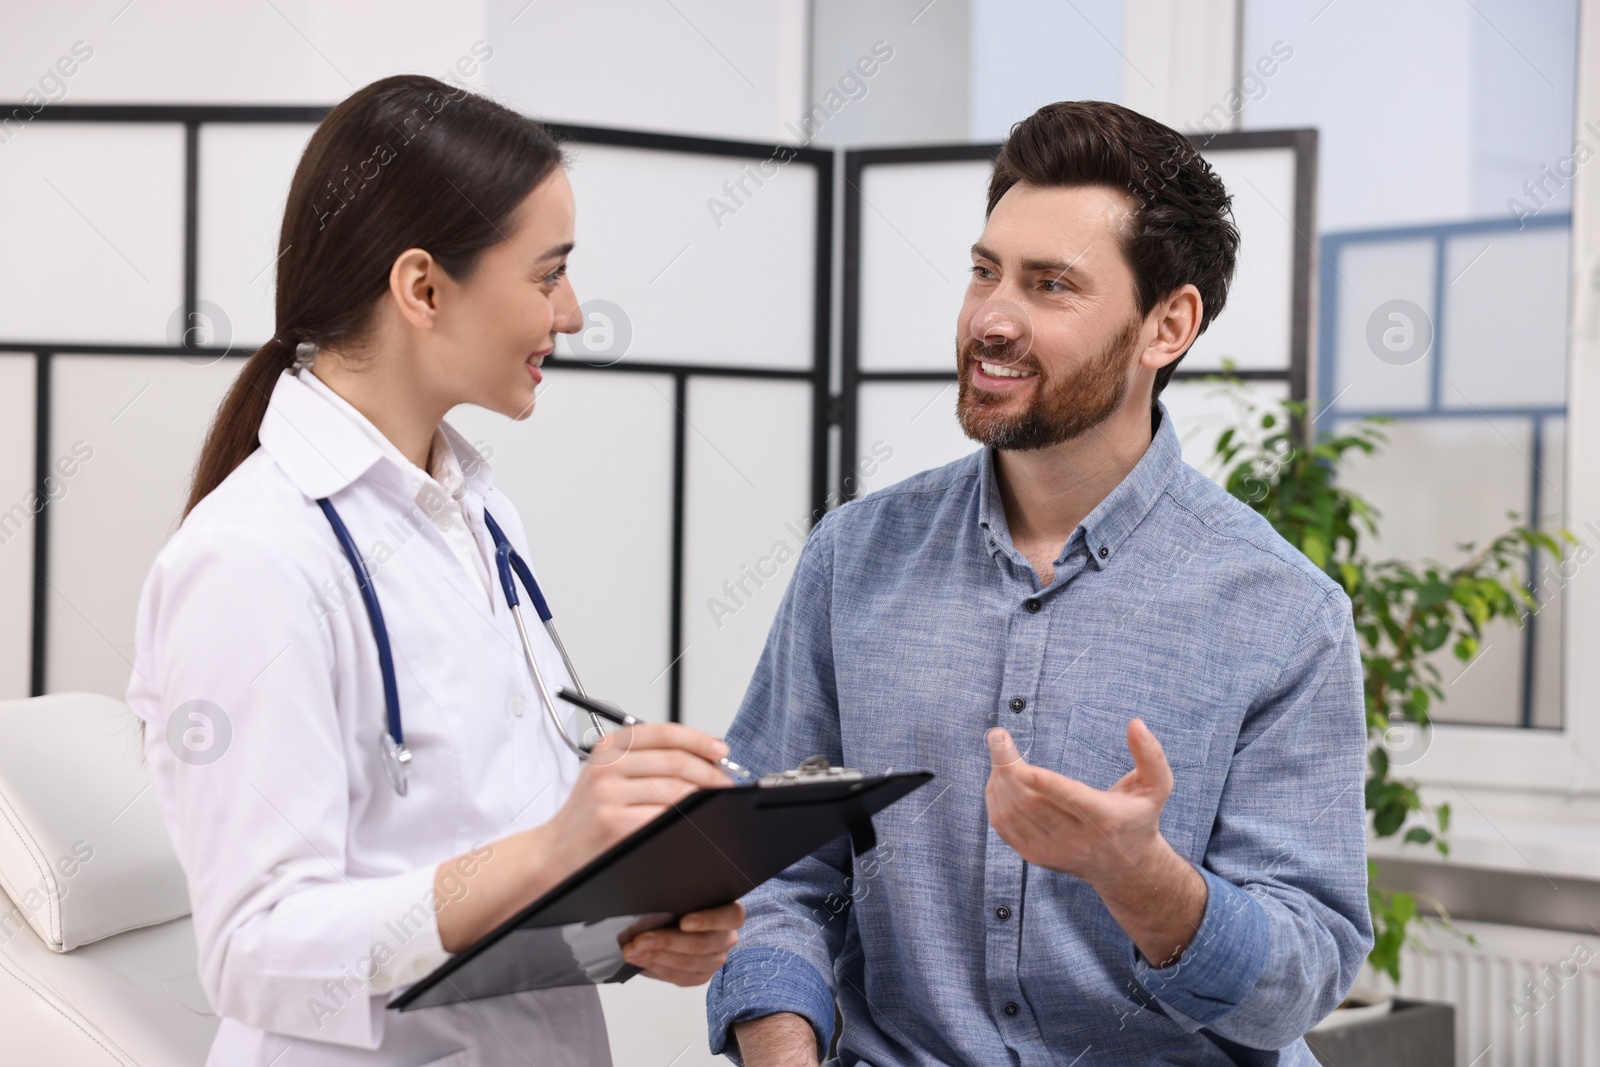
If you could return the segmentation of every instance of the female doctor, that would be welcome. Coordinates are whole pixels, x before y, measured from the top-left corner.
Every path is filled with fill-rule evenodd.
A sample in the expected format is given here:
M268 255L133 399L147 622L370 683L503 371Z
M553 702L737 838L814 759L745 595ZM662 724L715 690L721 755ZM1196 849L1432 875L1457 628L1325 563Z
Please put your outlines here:
M145 752L191 895L201 982L221 1021L210 1065L609 1064L600 1000L593 986L558 988L400 1013L384 1010L390 999L693 789L729 784L723 742L677 724L646 724L607 734L585 763L548 715L540 692L572 684L562 651L536 621L521 635L498 578L500 545L518 560L530 553L516 507L493 487L488 464L442 417L466 402L518 419L528 416L556 335L581 327L566 264L574 236L574 202L558 146L538 124L481 97L422 76L395 76L367 86L336 107L314 132L294 175L280 237L275 337L248 360L220 408L201 454L185 520L159 554L141 594L130 704L145 724ZM683 986L707 982L733 944L744 912L736 902L629 940L624 957L647 975Z

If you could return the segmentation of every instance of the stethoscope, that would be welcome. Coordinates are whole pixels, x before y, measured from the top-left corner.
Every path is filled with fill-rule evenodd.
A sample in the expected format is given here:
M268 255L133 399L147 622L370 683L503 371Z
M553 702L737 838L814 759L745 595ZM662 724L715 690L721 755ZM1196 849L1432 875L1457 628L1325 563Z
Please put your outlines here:
M343 551L356 574L377 647L386 708L387 728L379 743L383 765L392 786L400 796L406 796L412 755L404 741L397 682L389 638L372 580L354 542L332 503L325 497L316 501L328 520ZM502 588L516 624L525 657L548 715L562 741L581 759L586 759L591 746L573 741L562 722L555 698L536 659L523 616L514 578L520 579L564 664L579 697L586 697L570 658L554 626L549 606L530 568L510 544L500 526L485 509L484 520L496 547L496 563ZM605 733L600 716L590 709L596 740Z

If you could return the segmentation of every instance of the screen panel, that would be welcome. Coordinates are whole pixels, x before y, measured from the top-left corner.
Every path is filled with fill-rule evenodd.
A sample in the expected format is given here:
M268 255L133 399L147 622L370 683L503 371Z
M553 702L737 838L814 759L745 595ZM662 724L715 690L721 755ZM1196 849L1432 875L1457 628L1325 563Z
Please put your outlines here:
M560 635L588 692L618 704L640 719L666 720L669 694L661 672L669 661L673 410L671 377L561 368L550 369L531 417L518 423L476 406L457 407L447 421L487 454L495 485L515 503L529 538L531 561L549 601Z
M980 446L963 434L955 414L957 387L954 381L920 381L912 382L865 382L860 386L858 456L854 474L860 486L858 496L892 485L922 471L939 467L971 453Z
M1222 370L1225 359L1246 370L1288 370L1291 361L1293 288L1295 271L1296 154L1292 148L1214 149L1203 152L1231 194L1233 214L1241 237L1235 272L1224 309L1183 359L1185 370Z
M972 161L870 165L863 170L860 191L860 363L862 370L951 370L957 324L971 264L970 247L982 233L990 162Z
M291 179L315 126L307 124L211 124L202 126L199 139L199 175L198 298L221 310L222 320L205 323L212 331L203 344L234 344L252 351L271 337L275 327L274 299L279 236Z
M689 381L687 415L682 675L682 720L719 737L731 721L743 697L810 526L809 492L811 393L806 383L739 381L721 378L699 378Z
M34 394L36 359L32 354L0 354L0 701L29 696L32 641L32 575L35 522L39 509L50 506L35 495L35 423Z
M174 357L54 356L51 440L53 461L70 457L78 461L61 499L51 505L47 609L47 691L84 690L124 698L133 660L135 612L143 583L156 554L179 523L204 434L218 404L243 364L237 359L216 360L203 365Z
M567 142L576 208L576 244L569 275L580 302L604 301L621 311L631 335L626 354L639 360L802 369L812 366L817 179L814 167L797 161L778 166L774 161ZM562 338L558 353L577 353L569 338Z
M184 202L184 130L175 124L35 123L5 145L5 166L0 168L0 199L14 208L0 213L0 245L9 251L0 261L0 339L165 344L171 320L182 321Z

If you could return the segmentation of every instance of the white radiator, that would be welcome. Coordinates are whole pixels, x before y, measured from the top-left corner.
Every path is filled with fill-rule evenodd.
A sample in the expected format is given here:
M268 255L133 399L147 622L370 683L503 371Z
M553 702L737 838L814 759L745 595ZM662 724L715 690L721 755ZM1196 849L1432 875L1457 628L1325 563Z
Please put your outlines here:
M1446 1002L1456 1005L1456 1067L1597 1067L1600 1063L1600 933L1579 934L1465 921L1456 924L1459 930L1476 937L1476 947L1445 931L1429 930L1421 935L1426 949L1406 949L1402 960L1400 996Z

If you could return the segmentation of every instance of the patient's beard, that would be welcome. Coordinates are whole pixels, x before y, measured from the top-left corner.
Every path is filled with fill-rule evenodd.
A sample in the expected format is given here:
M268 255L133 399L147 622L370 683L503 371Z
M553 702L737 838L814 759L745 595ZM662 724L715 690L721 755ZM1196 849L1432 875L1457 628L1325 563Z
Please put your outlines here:
M1036 371L1039 376L1025 409L1008 413L1007 409L1016 403L1009 395L990 393L971 384L973 368L979 360L1006 365L1012 358L968 336L958 349L958 420L966 436L989 448L1011 451L1026 451L1046 448L1078 437L1107 420L1124 401L1129 387L1127 370L1138 343L1143 322L1135 317L1107 347L1057 380L1031 360L1020 363L1016 369Z

